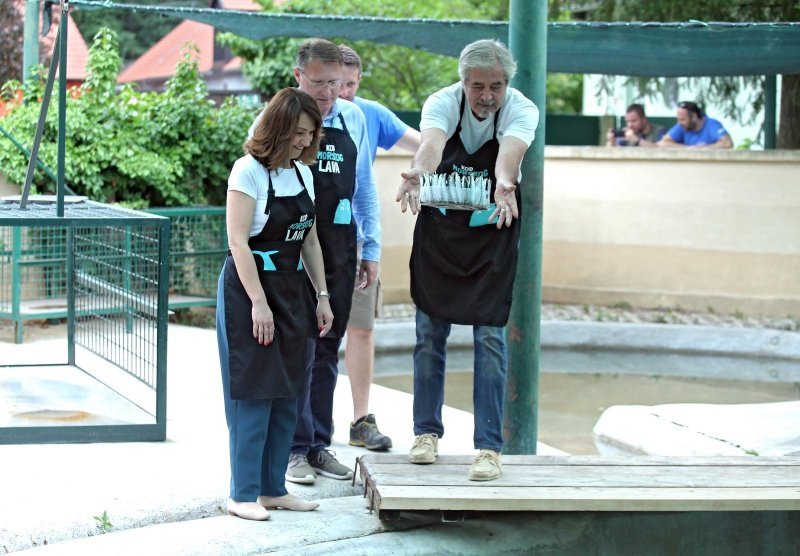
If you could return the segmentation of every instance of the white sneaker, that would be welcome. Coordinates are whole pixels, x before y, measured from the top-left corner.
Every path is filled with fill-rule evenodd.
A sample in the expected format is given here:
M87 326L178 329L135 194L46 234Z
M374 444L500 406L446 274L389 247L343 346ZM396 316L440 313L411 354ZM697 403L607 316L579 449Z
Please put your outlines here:
M409 455L409 462L417 464L430 464L435 462L438 455L438 435L431 433L416 436Z
M468 478L473 481L487 481L499 478L501 474L500 454L492 450L485 449L481 449L478 455L476 455L472 465L471 465Z

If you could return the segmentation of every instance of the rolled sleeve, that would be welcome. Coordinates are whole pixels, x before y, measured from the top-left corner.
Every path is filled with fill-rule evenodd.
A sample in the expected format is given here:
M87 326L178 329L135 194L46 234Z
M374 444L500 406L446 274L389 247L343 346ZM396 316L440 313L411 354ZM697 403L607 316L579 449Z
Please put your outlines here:
M362 259L376 262L380 262L381 250L381 235L380 208L370 153L366 122L363 113L354 104L343 101L337 101L341 106L342 113L345 118L349 132L357 147L356 180L353 202L353 212L358 228L358 240L363 242L362 253Z

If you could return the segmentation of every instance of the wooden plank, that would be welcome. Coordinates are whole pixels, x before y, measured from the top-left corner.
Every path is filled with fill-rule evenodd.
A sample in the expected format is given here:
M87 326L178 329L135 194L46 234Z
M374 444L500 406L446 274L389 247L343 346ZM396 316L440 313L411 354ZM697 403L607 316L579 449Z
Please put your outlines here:
M786 465L800 466L800 456L694 456L666 457L658 456L605 457L593 456L547 456L525 455L501 455L501 461L504 466L523 465L541 465L592 466L598 465L613 466L658 466L662 465L679 466L704 466L726 467L743 465L748 466L757 466ZM366 454L359 459L365 464L409 464L408 456L404 454ZM440 455L434 465L447 464L471 464L473 459L472 455ZM420 468L431 467L420 464Z
M585 487L575 488L560 488L546 487L521 489L465 487L455 489L448 486L382 486L375 507L380 510L503 511L749 511L800 511L800 489L774 488L694 488L680 489Z
M505 487L573 487L582 486L679 488L684 487L800 487L800 473L795 466L733 466L723 471L716 467L663 466L631 467L595 465L577 468L573 466L504 466L503 475L490 484ZM370 479L379 488L388 485L423 486L430 485L459 487L477 484L468 480L469 465L434 465L423 467L407 464L389 466L377 465L370 469Z

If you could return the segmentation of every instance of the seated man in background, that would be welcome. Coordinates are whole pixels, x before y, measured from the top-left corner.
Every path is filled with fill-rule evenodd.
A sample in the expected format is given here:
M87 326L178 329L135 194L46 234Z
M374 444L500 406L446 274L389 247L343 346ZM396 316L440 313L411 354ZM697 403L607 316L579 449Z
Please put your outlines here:
M677 122L658 143L659 147L683 146L688 147L706 147L728 149L733 148L733 142L730 136L719 121L713 119L704 114L700 107L694 102L683 101L677 104Z
M625 115L626 127L620 130L612 128L608 130L606 146L632 146L655 147L657 143L666 134L666 128L652 124L645 115L645 111L643 105L635 103L628 106Z

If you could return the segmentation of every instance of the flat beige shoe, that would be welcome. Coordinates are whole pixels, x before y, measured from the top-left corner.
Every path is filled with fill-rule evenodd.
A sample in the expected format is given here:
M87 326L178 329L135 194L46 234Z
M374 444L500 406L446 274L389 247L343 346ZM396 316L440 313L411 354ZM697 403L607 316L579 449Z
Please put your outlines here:
M277 497L258 496L258 504L267 509L284 509L294 511L311 511L319 508L319 503L301 499L291 494Z
M265 521L271 518L265 507L258 503L254 502L239 502L229 499L227 503L227 514L239 517L243 519L261 521Z

